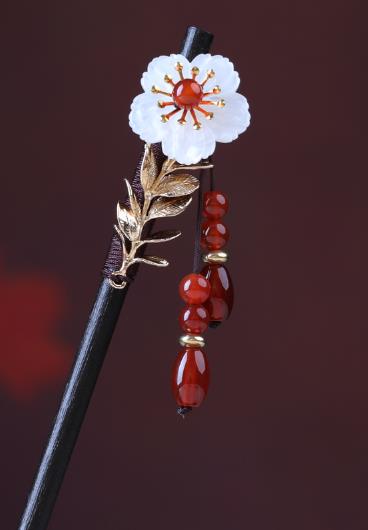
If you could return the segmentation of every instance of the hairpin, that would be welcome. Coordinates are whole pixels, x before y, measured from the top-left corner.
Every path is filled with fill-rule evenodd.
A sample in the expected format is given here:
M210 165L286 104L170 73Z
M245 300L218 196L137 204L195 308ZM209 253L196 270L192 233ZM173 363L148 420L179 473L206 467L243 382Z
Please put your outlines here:
M156 220L180 215L190 204L195 191L198 195L195 248L192 270L179 283L179 293L184 303L179 320L184 333L179 340L181 347L173 368L172 387L179 414L184 415L202 402L207 392L209 381L209 365L204 349L205 342L203 336L208 326L216 327L229 316L232 307L233 291L230 275L225 265L229 256L223 248L228 241L229 233L223 219L228 209L227 195L215 185L213 155L217 142L230 143L249 127L250 117L247 99L238 92L239 76L229 58L208 54L213 35L196 28L189 27L180 54L163 55L152 60L141 77L143 92L134 98L128 121L132 129L145 143L143 153L132 181L125 180L127 197L124 203L118 202L113 236L103 269L103 279L69 380L19 528L23 530L41 530L46 528L110 341L122 306L140 265L168 267L168 260L146 250L180 237L180 230L154 230Z
M145 225L154 219L178 215L190 205L192 192L203 188L203 178L197 179L187 171L214 169L208 158L215 152L216 142L231 142L248 127L250 120L249 108L246 98L237 91L240 79L230 60L219 55L213 56L207 53L197 55L190 61L182 55L174 54L153 59L142 76L141 83L144 91L133 100L129 120L131 128L146 142L145 153L140 174L141 189L135 194L127 180L129 205L121 207L118 203L116 231L119 235L122 249L122 263L119 269L111 273L110 282L115 288L124 288L129 280L129 268L136 263L145 263L157 266L168 266L166 259L155 256L137 254L142 245L168 241L180 236L180 232L163 232L143 237ZM180 315L180 322L184 332L179 341L183 348L179 353L173 370L172 385L179 412L182 416L202 402L207 392L209 377L208 361L203 348L205 344L202 334L209 325L216 326L231 313L233 294L231 278L224 264L228 256L222 249L229 237L228 229L223 220L228 208L228 200L223 192L214 187L213 171L210 188L204 196L203 209L203 220L198 241L206 252L203 257L205 264L201 271L195 262L193 271L182 279L179 286L180 296L186 304ZM163 154L167 157L159 169L150 144L161 143ZM121 283L117 285L115 277L121 278ZM200 205L202 193L198 193Z

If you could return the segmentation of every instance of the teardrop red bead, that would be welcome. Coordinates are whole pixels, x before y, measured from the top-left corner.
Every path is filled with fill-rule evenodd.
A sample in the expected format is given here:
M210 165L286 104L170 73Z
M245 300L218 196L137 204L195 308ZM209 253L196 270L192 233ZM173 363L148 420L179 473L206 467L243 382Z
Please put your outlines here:
M211 288L209 299L207 301L204 305L207 309L210 315L210 322L221 322L227 319L231 313L233 305L234 293L233 286L230 275L227 269L224 265L212 264L206 264L200 273L209 281Z
M172 376L172 391L178 405L182 407L198 407L204 399L207 393L209 382L209 365L204 351L198 348L185 348L179 352L178 356L174 365Z

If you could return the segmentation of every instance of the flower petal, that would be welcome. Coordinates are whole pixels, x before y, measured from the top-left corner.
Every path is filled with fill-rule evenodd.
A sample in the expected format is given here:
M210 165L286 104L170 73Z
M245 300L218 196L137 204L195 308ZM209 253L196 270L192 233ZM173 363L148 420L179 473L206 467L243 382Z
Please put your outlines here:
M246 98L237 92L225 98L225 107L222 108L214 107L214 116L210 123L211 129L215 137L216 141L228 143L236 139L238 135L246 130L250 123L250 119L249 106Z
M202 54L193 59L191 63L183 56L179 54L173 54L169 56L160 56L151 61L141 80L142 87L146 91L133 100L129 117L130 127L139 135L141 139L149 143L162 142L162 148L165 155L183 164L193 164L207 158L214 152L216 141L223 142L231 142L249 126L250 120L249 108L246 98L236 92L239 85L239 76L230 60L219 55ZM176 108L168 106L164 112L157 104L159 100L170 101L173 85L165 81L165 75L170 76L175 84L181 79L175 67L179 61L183 66L183 78L191 78L193 65L200 69L197 82L203 82L209 70L213 70L215 74L213 78L209 78L205 84L205 92L210 92L218 84L221 89L221 94L211 94L204 96L206 100L218 101L222 97L225 101L225 107L220 107L200 104L199 106L204 110L213 112L213 120L207 120L198 110L194 110L203 127L197 131L193 127L193 120L188 111L186 124L180 125L177 119L182 115L177 113L164 124L161 120L161 114L165 114ZM151 92L152 85L169 94L155 94Z
M164 134L164 125L161 121L160 116L162 111L157 104L157 96L150 93L142 93L134 98L131 107L131 111L129 115L129 124L135 133L139 135L141 139L149 143L153 143L160 142Z
M190 73L191 69L189 61L183 56L179 54L172 54L169 56L161 56L154 59L150 62L147 68L147 72L144 73L141 79L141 85L146 92L150 92L153 85L158 86L162 91L172 92L172 86L163 80L166 74L172 77L174 82L179 81L179 75L175 68L176 65L179 61L183 66L183 75L186 77L191 77Z
M235 92L238 88L240 81L239 74L234 69L233 63L229 61L229 59L219 55L201 54L193 59L192 66L197 66L200 71L198 78L199 82L202 82L206 75L207 71L212 69L215 73L215 76L207 81L204 88L209 91L213 89L216 85L220 86L223 95Z
M204 124L201 129L197 130L194 129L189 118L186 125L181 125L175 120L164 125L168 126L162 141L162 149L165 155L173 159L182 164L188 165L197 163L202 159L208 158L215 151L215 138L211 129Z

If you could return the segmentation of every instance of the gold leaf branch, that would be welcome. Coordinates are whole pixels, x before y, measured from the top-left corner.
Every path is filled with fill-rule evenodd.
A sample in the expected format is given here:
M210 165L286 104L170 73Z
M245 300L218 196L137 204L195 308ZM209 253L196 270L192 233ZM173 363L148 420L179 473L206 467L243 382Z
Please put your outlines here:
M143 239L143 231L146 223L152 219L176 216L184 212L192 200L191 196L199 186L198 178L183 171L211 168L212 164L205 164L189 166L182 165L172 159L167 159L162 166L161 171L158 170L153 151L150 145L146 144L140 174L140 179L144 194L144 200L141 207L128 180L125 179L129 198L129 206L122 206L117 203L117 223L114 227L121 240L122 252L123 257L120 269L112 273L109 283L115 288L124 289L127 284L127 274L129 267L137 263L144 263L159 267L165 267L169 265L168 261L160 257L147 255L141 256L136 253L141 246L150 243L160 243L170 241L180 236L181 232L177 230L162 231Z

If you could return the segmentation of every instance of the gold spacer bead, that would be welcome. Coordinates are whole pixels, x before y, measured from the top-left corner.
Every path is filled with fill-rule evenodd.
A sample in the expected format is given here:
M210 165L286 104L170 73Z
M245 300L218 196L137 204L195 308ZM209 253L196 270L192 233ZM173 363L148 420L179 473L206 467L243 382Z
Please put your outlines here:
M213 69L207 71L207 75L209 78L213 78L215 75L215 73Z
M213 88L213 92L214 94L218 94L221 93L221 89L219 85L218 85Z
M222 99L220 100L215 103L218 107L223 108L225 105L225 101L226 100Z
M181 125L185 125L187 122L185 118L181 118L179 119L178 120L179 124Z
M161 115L161 121L164 123L168 122L169 118L168 119L167 115Z
M172 81L171 75L170 77L167 73L164 77L164 81L168 83L171 83Z
M199 74L199 68L195 66L194 66L191 71L192 71L192 74L196 76Z
M183 64L179 62L177 62L175 66L175 68L177 71L181 71L183 68Z
M196 130L200 130L202 126L200 122L197 122L193 124L193 128Z
M206 119L209 120L213 119L214 114L213 112L209 112L206 116Z
M224 251L212 251L202 256L202 260L207 263L213 263L217 264L226 263L228 260L228 253Z
M158 101L157 104L159 108L164 108L165 106L163 101Z
M154 84L151 89L152 94L153 93L157 93L159 89L158 89Z
M195 347L202 348L205 346L205 342L203 337L198 335L191 335L187 334L189 335L184 335L180 337L179 342L182 346L187 347Z

